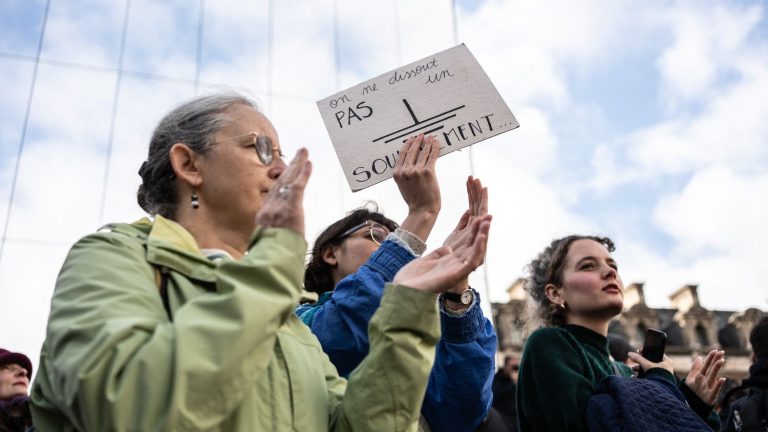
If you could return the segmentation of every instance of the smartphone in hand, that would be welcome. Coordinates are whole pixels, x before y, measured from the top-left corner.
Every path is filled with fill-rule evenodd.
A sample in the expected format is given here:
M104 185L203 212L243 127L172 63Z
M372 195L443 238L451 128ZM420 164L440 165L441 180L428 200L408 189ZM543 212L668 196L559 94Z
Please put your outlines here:
M664 355L667 336L665 332L653 329L647 329L645 335L645 341L642 352L642 356L652 362L657 363L662 361Z

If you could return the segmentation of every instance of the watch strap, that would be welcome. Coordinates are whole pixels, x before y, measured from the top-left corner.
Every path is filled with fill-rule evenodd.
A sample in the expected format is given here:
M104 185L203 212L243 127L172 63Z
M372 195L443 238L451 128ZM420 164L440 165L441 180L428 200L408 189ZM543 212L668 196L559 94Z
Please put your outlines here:
M468 290L472 294L471 298L474 299L474 292L471 286L466 288L466 289L459 293L449 292L442 292L443 299L453 301L453 302L465 305L469 305L473 302L465 303L462 299L464 295Z
M458 303L461 303L461 294L459 293L447 292L443 292L442 294L445 299Z

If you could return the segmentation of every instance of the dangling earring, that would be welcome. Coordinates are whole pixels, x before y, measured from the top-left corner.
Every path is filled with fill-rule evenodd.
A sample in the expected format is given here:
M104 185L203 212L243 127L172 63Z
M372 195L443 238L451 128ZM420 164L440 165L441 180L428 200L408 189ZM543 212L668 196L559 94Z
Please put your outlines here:
M200 204L199 205L199 200L198 196L194 190L191 196L191 201L190 203L192 208L194 209L198 209Z
M560 303L562 304L558 304L558 307L562 310L564 311L566 308L564 303Z

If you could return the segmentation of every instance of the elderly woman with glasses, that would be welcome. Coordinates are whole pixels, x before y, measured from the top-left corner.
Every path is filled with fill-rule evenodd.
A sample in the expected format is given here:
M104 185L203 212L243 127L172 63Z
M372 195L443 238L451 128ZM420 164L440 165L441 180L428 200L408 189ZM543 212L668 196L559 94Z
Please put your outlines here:
M383 294L381 310L370 320L370 355L348 382L337 374L314 335L291 313L300 297L305 254L303 195L312 168L306 150L301 148L288 166L282 159L280 142L271 122L247 99L234 93L195 98L171 111L158 123L151 140L148 158L140 170L139 205L155 217L130 224L113 224L78 241L69 253L56 283L39 372L32 392L33 414L39 431L155 431L178 430L233 431L388 431L417 429L421 396L425 390L439 333L436 295L465 277L482 262L490 221L486 218L473 223L464 241L452 248L441 248L401 269Z
M355 210L323 231L315 241L304 279L305 289L319 295L318 302L299 305L295 313L311 328L341 375L348 376L369 354L368 324L381 304L385 286L399 270L425 250L425 243L440 209L440 195L434 168L438 150L437 141L431 137L418 136L405 142L393 176L410 211L400 226L377 211L365 207ZM422 408L423 422L434 431L472 431L482 423L490 408L492 398L491 385L494 369L496 336L490 321L484 317L479 304L479 294L463 279L447 289L439 298L442 333ZM471 178L466 182L470 206L445 244L459 241L473 220L487 216L487 191L478 180Z

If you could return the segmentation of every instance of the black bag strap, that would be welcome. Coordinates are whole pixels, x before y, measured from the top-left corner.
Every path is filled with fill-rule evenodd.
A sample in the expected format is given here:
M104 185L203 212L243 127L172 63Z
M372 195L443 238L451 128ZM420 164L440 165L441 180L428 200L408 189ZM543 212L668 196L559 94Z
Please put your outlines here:
M620 371L615 361L613 361L612 359L611 364L613 368L614 375L619 376L623 376Z
M173 321L170 305L168 291L168 282L170 270L164 266L149 263L154 269L154 277L156 286L165 310L170 322ZM137 238L142 241L144 248L146 251L148 238L147 233L140 230L128 224L107 224L100 228L99 231L106 229L113 232Z
M756 397L758 398L756 405L757 409L757 418L761 423L758 430L768 432L768 388L761 387L753 383L751 384L743 384L733 388L724 396L723 401L722 409L727 409L730 411L729 418L733 417L733 425L736 431L741 431L743 428L742 419L745 414L742 409L741 402L749 398ZM760 392L757 394L750 392L745 396L736 400L733 407L730 407L729 400L734 394L746 389L755 389Z
M763 388L761 396L763 402L760 406L760 418L762 421L762 426L765 431L768 431L768 389Z

